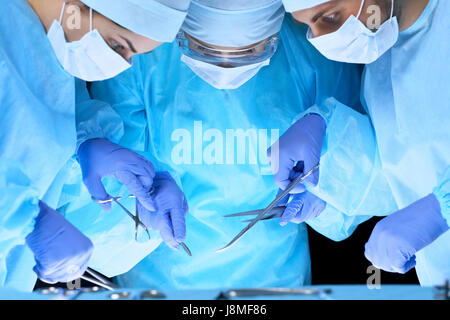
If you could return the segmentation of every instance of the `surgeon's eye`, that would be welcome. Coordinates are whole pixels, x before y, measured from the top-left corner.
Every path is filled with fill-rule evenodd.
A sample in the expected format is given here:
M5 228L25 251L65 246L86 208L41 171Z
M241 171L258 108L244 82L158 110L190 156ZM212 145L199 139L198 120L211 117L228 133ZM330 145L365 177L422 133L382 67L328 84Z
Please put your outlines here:
M319 23L325 34L326 33L330 33L335 31L341 27L341 26L344 22L342 19L342 14L339 12L333 11L335 12L329 13L329 12L322 15L318 20Z
M331 25L335 25L339 23L339 14L337 13L331 13L333 14L328 14L324 15L321 17L321 21L327 24Z
M124 46L119 43L115 41L111 41L110 46L115 52L123 56L126 49Z
M336 14L331 14L333 15L324 16L322 19L328 22L335 22Z

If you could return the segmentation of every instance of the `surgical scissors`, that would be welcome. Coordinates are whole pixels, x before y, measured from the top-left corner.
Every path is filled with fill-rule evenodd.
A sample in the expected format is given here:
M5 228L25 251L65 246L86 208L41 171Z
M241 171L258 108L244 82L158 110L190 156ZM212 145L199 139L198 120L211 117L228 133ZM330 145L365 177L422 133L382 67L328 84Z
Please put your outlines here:
M142 223L142 222L139 217L137 199L136 202L136 214L134 215L123 205L118 201L123 198L121 197L111 197L111 198L104 200L97 200L96 202L100 204L114 201L115 203L119 205L124 212L135 222L135 240L137 241L138 228L140 226L145 230L147 234L149 239L151 239L151 237L148 229L146 225ZM131 195L127 197L130 198L135 198L135 196Z
M216 250L216 252L222 252L229 248L246 234L256 223L265 218L267 213L272 213L272 211L279 202L297 185L303 181L312 174L315 170L319 168L319 164L318 164L308 172L295 178L293 182L272 201L264 210L260 211L256 210L249 214L257 214L257 216L237 235L224 247L220 249ZM232 215L227 216L232 216L249 215L247 211L243 213L240 213ZM259 213L255 212L258 211Z
M275 207L260 220L269 220L281 217L283 213L286 208L286 206L279 206ZM228 218L233 217L248 216L257 215L261 213L265 209L261 209L259 210L255 210L237 213L225 215L222 217ZM249 219L251 220L245 220L241 222L250 222L254 219Z
M121 208L135 223L135 240L137 241L138 228L140 226L145 230L147 234L149 239L151 239L149 231L146 225L140 220L139 215L137 199L136 200L136 207L135 205L136 214L134 215L122 204L118 201L122 199L122 197L110 197L109 199L103 200L95 200L96 202L100 204L104 203L113 202L117 203ZM193 255L187 245L183 242L181 242L180 245L189 257ZM152 188L148 194L150 194L150 195L154 193L154 188ZM130 195L126 198L136 198L136 196L134 195Z

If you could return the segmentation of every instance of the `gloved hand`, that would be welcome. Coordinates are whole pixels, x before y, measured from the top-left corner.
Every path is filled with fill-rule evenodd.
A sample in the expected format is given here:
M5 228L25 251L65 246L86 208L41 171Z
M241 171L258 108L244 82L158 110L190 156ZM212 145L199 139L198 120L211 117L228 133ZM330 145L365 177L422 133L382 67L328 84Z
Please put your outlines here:
M315 218L322 213L326 206L326 202L325 202L311 193L307 191L299 194L289 195L284 198L276 206L286 206L285 210L280 218L280 225L283 226L287 225L290 222L298 224ZM288 201L291 197L291 200L288 204ZM281 188L278 193L282 192Z
M314 114L309 114L296 122L284 133L276 143L269 148L268 154L275 182L281 189L285 189L297 175L293 170L298 162L303 162L304 166L303 172L306 174L315 166L319 163L326 129L326 125L325 121L320 115ZM314 173L304 180L314 186L319 182L319 170L317 169ZM303 184L298 184L291 192L292 194L304 192L306 189ZM278 153L277 150L277 143L278 145Z
M92 139L86 141L79 147L78 154L78 159L81 167L84 183L93 199L98 200L105 200L110 198L101 182L104 177L112 177L117 179L126 186L129 190L139 201L143 206L149 210L155 210L152 198L148 193L151 189L153 183L154 173L154 168L152 164L142 156L126 148L124 148L106 139ZM101 205L103 209L109 211L112 203L108 202Z
M152 195L156 210L150 211L138 204L139 215L142 222L148 227L156 231L159 231L163 240L167 245L175 250L179 248L179 244L185 240L186 234L186 226L185 219L189 210L187 202L183 193L169 173L165 172L157 172L154 181L153 186L154 190Z
M394 213L377 223L368 241L365 246L365 257L376 267L391 272L406 273L416 265L415 253L430 244L442 234L448 230L448 226L441 213L440 205L433 193L419 200L407 207Z
M33 253L35 258L36 264L33 269L41 280L51 283L71 281L78 278L84 273L88 266L88 262L91 256L93 248L92 242L60 214L54 210L50 208L44 203L39 202L40 212L36 219L34 229L26 238L26 242Z

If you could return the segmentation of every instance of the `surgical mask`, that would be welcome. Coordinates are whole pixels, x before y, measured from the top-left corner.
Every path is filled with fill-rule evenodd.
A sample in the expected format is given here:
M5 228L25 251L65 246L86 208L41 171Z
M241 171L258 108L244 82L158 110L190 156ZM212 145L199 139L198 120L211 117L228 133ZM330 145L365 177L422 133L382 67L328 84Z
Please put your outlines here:
M87 81L99 81L111 78L131 67L130 63L108 46L98 31L99 30L92 30L92 9L90 9L90 32L83 36L82 40L67 43L64 31L61 25L65 7L64 1L59 21L54 21L47 35L58 60L66 71L78 78Z
M270 64L270 59L254 64L230 68L221 67L216 65L193 59L185 55L182 55L181 60L188 65L188 67L202 79L217 89L235 89L241 86L255 76L261 68Z
M397 18L393 16L394 0L392 0L392 5L390 18L374 33L369 29L359 20L364 4L365 0L362 0L361 6L357 17L351 15L343 25L335 32L329 34L314 38L311 29L308 30L307 38L324 56L331 60L350 63L369 64L375 61L387 51L394 46L398 39L399 33L399 28Z

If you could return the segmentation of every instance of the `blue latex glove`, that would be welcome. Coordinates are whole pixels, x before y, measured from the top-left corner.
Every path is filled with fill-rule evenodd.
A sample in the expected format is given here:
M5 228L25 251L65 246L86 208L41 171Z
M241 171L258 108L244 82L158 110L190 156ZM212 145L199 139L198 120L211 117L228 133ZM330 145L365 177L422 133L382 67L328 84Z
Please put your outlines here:
M142 156L126 148L124 148L106 139L92 139L86 141L79 147L78 154L78 159L82 170L83 180L89 192L94 200L104 200L110 198L105 189L102 183L102 179L106 177L111 177L115 178L125 185L129 190L139 201L143 206L149 210L155 210L152 198L148 193L151 189L153 183L154 173L154 167L149 161ZM111 207L111 202L101 204L103 209L109 211Z
M40 212L36 219L34 229L26 238L26 242L33 253L35 258L36 264L33 269L41 280L51 283L71 281L78 278L84 273L88 266L88 262L91 256L93 248L93 243L59 213L48 207L44 202L39 202Z
M148 227L154 230L159 231L164 242L173 249L177 250L180 243L184 241L186 236L186 225L185 220L189 210L187 202L183 193L169 173L165 172L159 172L155 175L153 186L154 190L152 195L156 210L149 211L138 203L139 214L142 222Z
M298 162L303 162L304 168L303 172L306 173L319 163L326 129L326 125L325 121L320 115L314 114L310 114L299 120L286 131L275 144L270 147L268 151L268 156L274 176L275 183L283 190L287 187L296 176L294 168ZM314 186L319 182L319 170L316 170L313 174L308 177L304 181ZM304 192L306 190L304 184L298 184L291 192L292 194ZM277 144L278 146L278 155L277 152Z
M307 191L302 193L293 195L289 195L284 198L276 206L286 206L285 210L280 218L280 225L283 226L287 225L290 222L298 224L315 218L322 213L326 206L326 202L325 202L311 193ZM278 193L282 192L281 188ZM291 198L290 202L287 201Z
M375 267L391 272L406 273L416 265L415 253L429 245L449 228L441 213L440 205L434 194L431 194L426 197L419 200L407 207L394 213L377 223L368 241L365 246L365 256Z

